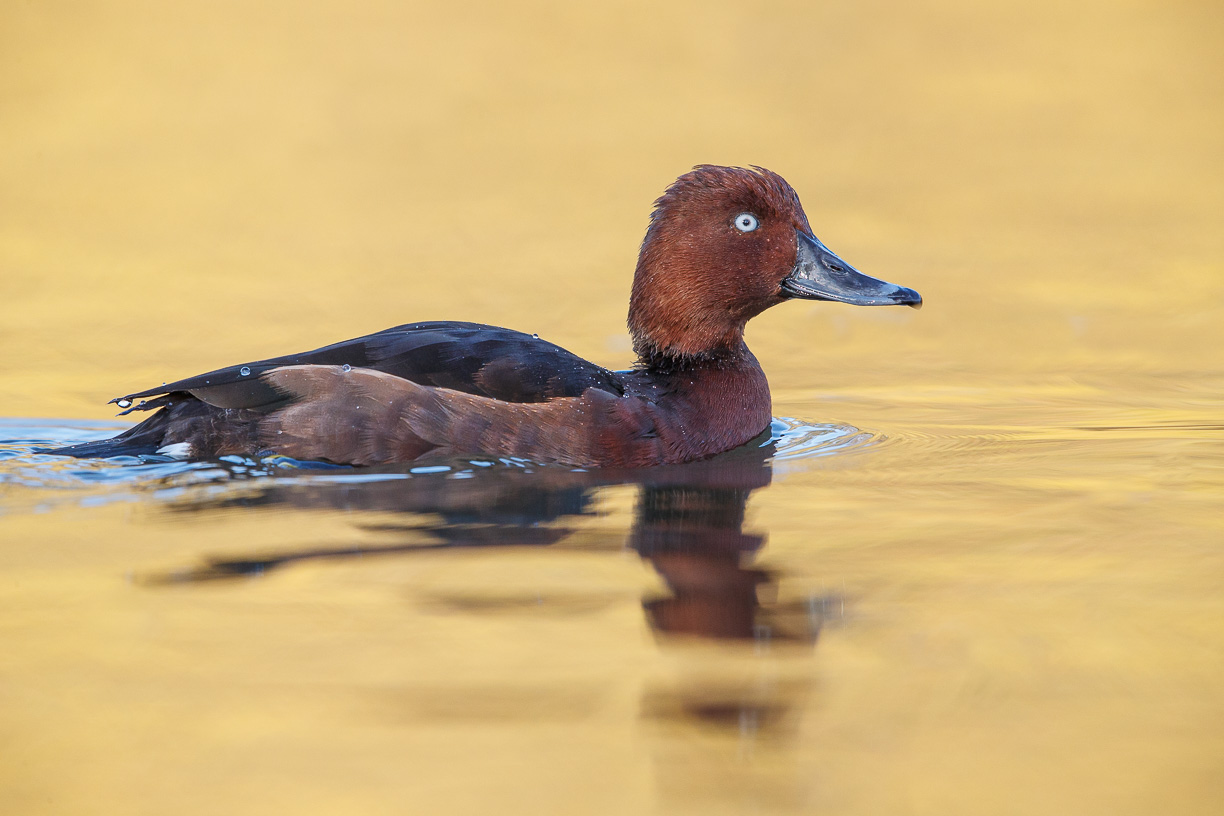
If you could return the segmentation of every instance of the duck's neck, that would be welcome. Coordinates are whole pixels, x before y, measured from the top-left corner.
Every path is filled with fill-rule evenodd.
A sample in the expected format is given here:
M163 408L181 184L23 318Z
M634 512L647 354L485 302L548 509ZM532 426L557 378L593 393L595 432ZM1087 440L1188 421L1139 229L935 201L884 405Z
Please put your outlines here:
M637 368L659 375L688 372L703 369L731 369L745 367L760 369L758 363L740 336L735 344L730 346L719 346L701 351L689 352L678 352L671 348L661 348L648 342L636 343L635 350L638 355Z
M635 351L643 362L663 358L700 360L732 353L743 345L745 324L755 312L747 310L739 314L724 302L727 298L710 287L677 287L673 281L674 276L665 276L644 268L641 261L634 282L627 322Z

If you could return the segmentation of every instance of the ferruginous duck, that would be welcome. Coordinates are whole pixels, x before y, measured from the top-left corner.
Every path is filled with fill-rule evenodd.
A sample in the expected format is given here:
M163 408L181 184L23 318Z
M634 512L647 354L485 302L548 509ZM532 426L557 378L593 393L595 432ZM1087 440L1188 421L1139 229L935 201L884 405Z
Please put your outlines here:
M117 437L49 451L79 457L154 454L193 459L270 454L350 465L372 465L465 454L513 457L585 467L642 467L703 459L740 446L761 434L771 423L771 398L765 374L743 340L747 320L791 298L838 301L858 305L921 305L918 292L866 276L834 254L815 237L796 193L782 177L768 170L701 165L677 179L656 202L639 254L627 320L638 362L630 371L610 371L534 336L507 329L462 322L415 322L308 352L227 367L112 400L128 411L157 411Z

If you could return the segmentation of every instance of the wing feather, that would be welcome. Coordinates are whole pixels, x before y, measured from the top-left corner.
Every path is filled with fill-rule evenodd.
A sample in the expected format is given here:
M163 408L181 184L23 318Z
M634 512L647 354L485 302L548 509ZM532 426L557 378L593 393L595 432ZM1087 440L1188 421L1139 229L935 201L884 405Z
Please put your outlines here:
M371 369L415 382L509 402L534 403L561 397L575 397L592 388L623 396L624 388L620 375L589 362L556 345L521 332L479 324L458 322L428 322L408 324L310 351L230 366L117 398L114 402L147 398L177 392L188 392L207 403L221 408L246 408L268 411L284 405L286 396L271 387L263 375L276 368L301 365L332 365Z

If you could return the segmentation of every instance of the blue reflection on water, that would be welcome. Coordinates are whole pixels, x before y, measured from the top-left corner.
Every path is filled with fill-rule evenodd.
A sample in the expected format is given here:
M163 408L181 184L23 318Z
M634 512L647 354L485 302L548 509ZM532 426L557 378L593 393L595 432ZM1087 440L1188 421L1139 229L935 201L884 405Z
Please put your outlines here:
M112 457L107 459L77 459L34 452L41 448L68 445L111 436L127 427L118 423L77 420L0 419L0 486L8 488L0 500L0 510L19 496L13 488L61 491L108 492L109 496L78 497L91 505L117 500L166 499L177 497L184 488L249 481L253 479L304 480L353 484L423 478L470 479L480 471L492 469L555 470L559 467L517 458L468 457L446 464L381 468L354 468L273 455L260 458L226 456L218 460L188 462L157 455ZM811 423L791 418L776 418L767 433L750 444L769 450L767 460L792 464L860 449L871 445L882 438L847 425Z

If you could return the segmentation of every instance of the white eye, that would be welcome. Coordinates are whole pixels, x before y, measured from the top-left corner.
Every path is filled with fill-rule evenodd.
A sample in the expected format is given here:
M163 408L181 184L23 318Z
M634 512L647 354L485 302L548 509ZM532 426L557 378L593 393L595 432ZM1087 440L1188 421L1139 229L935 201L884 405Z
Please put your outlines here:
M748 212L744 212L736 216L733 222L734 226L740 231L746 233L756 230L759 226L759 222L756 216Z

